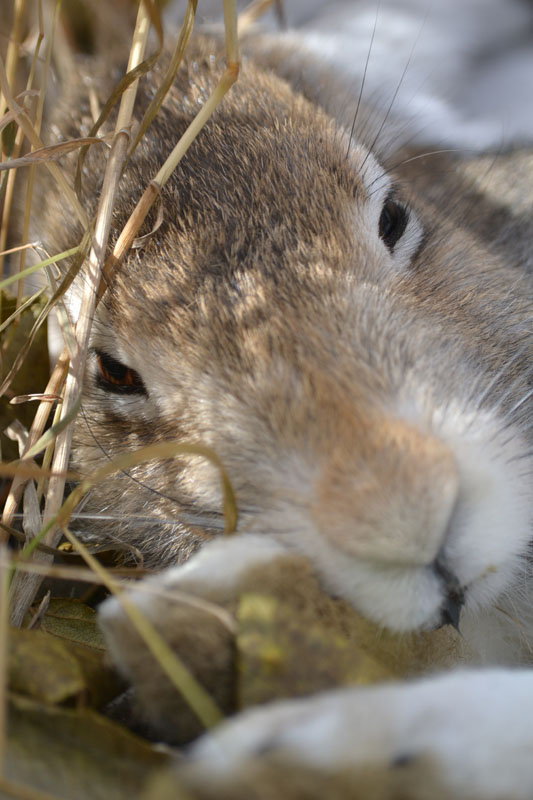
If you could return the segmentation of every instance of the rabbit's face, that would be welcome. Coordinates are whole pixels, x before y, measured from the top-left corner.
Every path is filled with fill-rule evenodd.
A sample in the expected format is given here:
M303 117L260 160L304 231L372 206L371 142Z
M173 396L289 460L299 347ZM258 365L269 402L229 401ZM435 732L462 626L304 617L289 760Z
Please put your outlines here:
M78 425L76 459L87 471L122 451L155 441L178 440L205 444L219 455L234 486L240 513L239 530L275 535L311 557L329 587L370 617L395 630L426 628L456 620L463 603L474 609L494 602L520 569L531 533L531 496L521 427L525 427L524 318L519 290L511 297L507 272L492 255L448 219L446 208L430 208L408 184L398 184L363 147L348 139L327 116L290 91L287 85L259 72L240 82L225 106L194 143L164 195L165 222L146 247L125 262L98 313L87 376L83 416ZM220 480L215 466L198 456L138 466L92 491L87 509L122 517L101 529L138 547L153 565L185 558L201 540L206 516L216 529L221 510ZM160 155L193 114L199 78L177 89L142 149L128 181L132 193L152 162L150 147ZM212 81L210 62L198 60L205 84ZM196 512L203 517L196 528L190 521Z

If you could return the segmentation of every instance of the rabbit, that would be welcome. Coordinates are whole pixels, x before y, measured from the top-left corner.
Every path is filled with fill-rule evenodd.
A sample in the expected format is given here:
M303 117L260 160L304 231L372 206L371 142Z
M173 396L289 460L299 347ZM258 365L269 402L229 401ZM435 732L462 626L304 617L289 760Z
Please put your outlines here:
M129 253L96 311L80 416L76 424L73 465L89 473L121 453L149 443L174 440L206 446L219 456L233 487L240 513L236 537L224 538L219 468L196 454L140 464L93 488L82 511L95 519L77 526L86 538L124 543L151 568L168 568L147 583L218 600L231 595L247 572L293 552L309 558L325 589L380 626L396 632L430 631L448 623L460 629L476 669L371 690L353 689L247 713L199 742L191 757L191 786L224 779L229 769L280 747L299 766L397 765L401 756L428 756L436 766L434 786L458 796L529 797L533 791L530 757L518 744L533 745L533 672L510 669L531 662L532 625L530 548L533 510L531 203L533 156L526 147L494 155L433 154L413 140L405 119L394 107L380 130L372 103L363 97L351 132L345 86L335 70L317 68L316 51L291 36L257 35L245 42L240 80L199 135L163 191L164 223L141 249ZM113 229L118 234L147 182L215 85L223 67L223 49L217 36L196 36L160 113L135 153L122 181ZM101 621L115 664L135 682L138 653L127 634L129 623L116 598L102 605ZM47 193L41 228L53 247L64 249L77 240L75 225L59 228L62 199ZM132 588L128 596L172 640L173 608ZM87 129L88 103L78 96L58 123L66 135ZM83 182L87 198L96 197L102 174L100 152L88 155ZM168 695L150 687L151 716L165 729ZM138 114L147 106L158 72L141 84ZM370 713L374 722L369 739L359 722ZM513 753L512 769L501 770L501 759ZM350 740L354 748L335 750L335 742Z

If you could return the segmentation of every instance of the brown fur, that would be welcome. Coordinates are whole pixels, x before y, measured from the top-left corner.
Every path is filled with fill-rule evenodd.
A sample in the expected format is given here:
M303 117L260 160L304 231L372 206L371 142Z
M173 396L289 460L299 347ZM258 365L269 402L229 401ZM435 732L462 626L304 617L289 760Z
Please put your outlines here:
M407 491L416 478L421 452L428 468L423 482L412 491L430 507L433 475L455 483L450 455L406 424L399 437L384 424L393 400L414 375L423 375L429 398L481 394L495 373L511 363L504 380L509 407L524 394L531 350L530 293L523 246L502 259L500 232L474 223L504 212L456 171L461 160L439 158L403 163L406 153L389 155L388 161L398 164L398 196L417 210L425 235L409 269L394 272L377 237L370 238L358 213L368 199L357 171L363 159L354 143L347 158L347 137L321 107L321 95L312 104L266 67L244 58L241 79L193 145L162 194L166 221L144 249L129 255L108 292L95 329L95 340L114 356L119 339L124 362L142 373L146 384L160 392L149 419L135 413L125 419L113 412L93 387L94 364L88 369L82 418L77 426L76 463L88 472L120 452L153 441L180 439L208 444L221 456L233 483L244 518L300 499L284 486L285 460L300 456L317 480L318 516L333 523L354 466L365 461L369 475L360 506L369 509L387 474L396 475L400 461ZM177 522L169 523L181 505L219 514L217 473L199 459L138 467L93 490L87 510L119 512L123 522L97 525L94 535L127 540L143 551L151 565L185 559L204 535ZM123 181L114 227L118 233L143 188L214 86L222 70L219 42L196 39L163 109L134 156ZM58 229L62 199L47 194L46 210L50 235L58 248L77 243L77 234L68 226ZM85 192L91 206L101 177L101 152L94 150L85 173ZM529 224L524 213L506 221L506 243ZM78 98L72 128L83 132L86 107ZM141 86L141 109L147 102L156 76ZM483 400L494 405L503 389L496 384ZM133 513L156 518L151 526L134 520ZM398 440L399 454L384 443ZM368 453L376 453L377 463L369 466ZM530 418L524 407L518 425ZM205 502L197 494L205 486Z

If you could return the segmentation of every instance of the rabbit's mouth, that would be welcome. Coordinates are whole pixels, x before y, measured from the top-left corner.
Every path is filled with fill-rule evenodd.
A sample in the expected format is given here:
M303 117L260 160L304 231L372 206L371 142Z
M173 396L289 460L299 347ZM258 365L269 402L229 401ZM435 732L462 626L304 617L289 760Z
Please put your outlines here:
M502 424L493 414L479 411L471 417L448 406L442 416L435 412L429 434L396 418L387 429L386 421L379 419L379 444L388 450L380 454L376 437L361 458L354 456L354 447L364 448L369 425L362 426L347 444L343 443L336 463L329 452L326 465L317 458L305 482L302 469L297 483L286 474L285 500L278 495L276 511L259 515L250 529L266 531L311 558L329 590L347 599L361 613L392 631L430 630L449 623L462 631L464 621L494 610L505 598L520 592L519 579L525 569L530 546L532 513L528 472L524 460L529 448L518 431ZM292 502L296 492L301 502ZM311 490L304 488L308 478Z
M437 559L434 566L434 570L442 578L445 595L441 610L441 626L449 624L457 630L459 630L460 616L465 603L465 591L456 576L446 565L444 559Z

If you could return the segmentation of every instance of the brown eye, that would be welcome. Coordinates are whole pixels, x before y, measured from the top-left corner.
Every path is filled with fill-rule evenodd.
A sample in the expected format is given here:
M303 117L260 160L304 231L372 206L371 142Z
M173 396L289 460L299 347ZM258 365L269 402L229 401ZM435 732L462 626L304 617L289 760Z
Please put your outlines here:
M121 394L148 394L140 376L137 372L118 361L102 351L96 351L97 367L98 365L97 383L100 388L106 391Z
M406 208L398 203L390 197L384 203L379 222L379 236L392 254L395 246L405 231L409 220L409 216Z

